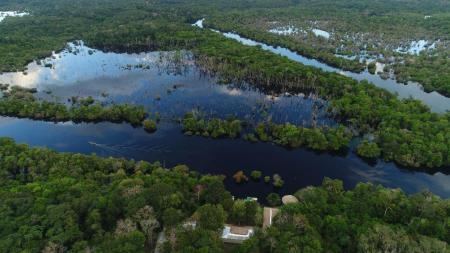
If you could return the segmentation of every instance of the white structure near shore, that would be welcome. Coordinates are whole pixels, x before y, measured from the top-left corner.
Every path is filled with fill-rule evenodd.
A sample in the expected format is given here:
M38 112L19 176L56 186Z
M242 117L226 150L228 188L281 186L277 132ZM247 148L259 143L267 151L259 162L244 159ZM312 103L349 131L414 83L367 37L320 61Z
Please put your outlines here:
M0 11L0 22L1 22L7 17L22 17L26 15L28 15L30 14L25 12L9 11Z
M224 242L230 243L239 244L248 239L254 234L254 228L252 227L245 227L229 225L226 224L224 227L221 238Z

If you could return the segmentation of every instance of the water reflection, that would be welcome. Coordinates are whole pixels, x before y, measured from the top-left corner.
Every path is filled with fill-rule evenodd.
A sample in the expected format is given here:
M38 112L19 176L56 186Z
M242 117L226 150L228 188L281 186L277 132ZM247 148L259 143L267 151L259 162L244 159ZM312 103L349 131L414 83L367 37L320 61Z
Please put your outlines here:
M23 72L14 72L4 73L0 75L0 83L4 83L42 90L56 86L67 86L72 84L84 82L101 78L118 78L124 75L129 75L130 71L125 68L129 65L134 66L138 64L155 64L159 57L159 53L123 54L107 53L95 50L87 47L81 42L68 44L66 49L59 53L54 53L51 57L41 60L32 62L27 66L27 70ZM142 69L133 69L132 72L138 73L143 72Z
M56 124L22 119L0 118L0 136L9 136L21 143L27 143L34 146L44 146L64 152L96 153L103 156L112 156L132 158L137 160L160 161L168 167L180 164L186 164L192 168L204 173L226 174L226 184L233 194L241 197L254 196L264 199L267 194L274 190L271 186L260 182L252 182L242 185L236 185L232 180L232 175L238 170L243 170L248 174L254 169L261 170L266 175L280 174L286 182L280 193L291 193L302 187L320 184L324 176L343 180L346 187L353 187L359 182L372 182L395 188L400 188L409 193L413 193L427 189L434 193L446 198L450 197L450 177L441 173L430 174L400 169L391 163L379 162L372 167L357 157L350 153L345 156L335 156L328 154L321 154L302 149L289 150L267 143L259 143L253 144L240 140L213 140L200 137L189 137L182 134L179 126L171 123L162 123L155 134L150 135L141 129L136 129L124 124L101 123L97 124Z
M9 11L0 11L0 22L1 22L7 17L22 17L30 14L26 12Z
M194 109L204 112L206 116L219 117L235 116L252 122L270 119L275 122L281 123L287 121L300 125L308 126L312 124L319 125L329 125L334 123L325 115L326 102L312 96L284 94L277 96L269 96L245 84L233 85L219 85L213 77L205 75L196 67L189 52L156 52L136 54L120 54L97 51L85 46L82 42L68 44L67 49L48 58L30 64L26 73L17 72L0 75L0 83L8 83L38 89L40 98L53 101L66 102L73 96L92 96L106 103L127 103L144 105L147 109L153 112L158 112L166 119L180 118L188 111Z
M0 76L0 83L10 80L12 84L38 88L41 99L65 101L72 96L94 96L106 103L131 103L143 105L152 112L160 112L163 119L156 133L151 135L140 128L135 129L127 125L107 123L93 124L55 123L0 117L0 136L9 136L21 143L27 143L34 146L46 146L59 151L94 153L104 156L120 156L151 161L158 160L169 166L182 163L205 173L227 174L226 185L237 196L253 195L262 198L275 189L261 182L253 182L239 186L232 182L232 176L236 170L244 170L249 174L252 169L262 170L266 175L280 174L286 182L285 186L280 193L289 193L308 185L319 185L324 177L340 178L348 188L361 181L370 181L392 187L399 187L411 193L427 188L444 197L450 196L450 178L442 173L430 174L400 169L391 163L379 162L372 167L351 153L344 156L336 156L325 153L317 153L303 149L289 150L267 143L252 144L241 140L215 140L198 137L189 137L182 134L180 126L172 120L183 116L186 111L196 109L211 117L224 117L232 115L248 122L271 120L278 123L291 122L300 125L331 125L335 123L325 115L326 102L308 94L283 94L276 96L266 94L245 84L233 85L222 85L217 83L215 78L203 74L193 63L188 52L160 52L136 54L118 54L95 51L80 44L72 45L69 49L41 62L30 64L26 75L22 73L8 73Z
M379 75L375 74L375 75L370 74L367 70L361 73L357 73L346 71L333 67L314 59L310 59L296 53L286 48L272 46L249 39L242 37L236 33L228 32L221 32L213 29L213 31L222 33L226 37L236 40L245 45L254 46L261 46L262 49L284 56L290 59L301 63L305 65L316 67L328 72L335 72L352 78L359 81L367 80L379 87L394 93L398 94L399 98L409 98L411 97L419 100L430 107L433 112L443 113L450 109L450 98L443 96L436 92L431 92L429 93L425 92L420 84L413 82L408 82L408 84L401 84L392 79L384 79ZM203 23L204 19L203 19L196 22L194 25L203 28Z

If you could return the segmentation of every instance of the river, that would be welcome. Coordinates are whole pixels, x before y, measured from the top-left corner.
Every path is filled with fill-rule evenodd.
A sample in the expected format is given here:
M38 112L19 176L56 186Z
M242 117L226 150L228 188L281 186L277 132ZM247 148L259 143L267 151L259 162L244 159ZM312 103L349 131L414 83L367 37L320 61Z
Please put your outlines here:
M134 128L126 124L103 123L93 124L55 123L5 117L0 117L0 136L12 137L19 143L46 147L63 152L95 153L101 156L116 156L138 160L159 161L167 167L183 163L200 172L226 175L225 185L237 197L255 196L262 200L269 192L291 193L305 186L320 184L325 176L343 180L346 189L353 187L359 182L371 182L389 187L400 188L409 193L413 193L426 189L443 197L450 197L450 177L440 172L427 173L400 168L394 164L381 161L369 165L351 152L337 155L315 152L305 149L290 150L268 143L250 143L240 139L233 140L229 139L214 140L201 137L184 136L176 119L195 108L208 116L225 118L230 115L249 122L268 119L281 123L286 121L305 126L312 124L313 111L317 116L316 125L334 125L333 121L328 118L323 110L314 109L318 103L326 107L326 102L306 94L285 94L275 97L245 85L224 85L197 69L189 52L155 52L135 54L120 54L100 51L89 48L80 42L68 45L68 49L38 63L31 62L26 73L7 73L0 75L0 82L37 88L39 97L46 100L66 102L71 96L92 96L106 104L115 103L130 103L143 105L151 112L160 112L162 119L155 134L148 134L141 128ZM237 170L244 170L248 176L253 169L261 170L266 175L280 174L286 183L282 188L277 190L261 181L236 185L231 177ZM181 60L173 63L174 54L182 54Z

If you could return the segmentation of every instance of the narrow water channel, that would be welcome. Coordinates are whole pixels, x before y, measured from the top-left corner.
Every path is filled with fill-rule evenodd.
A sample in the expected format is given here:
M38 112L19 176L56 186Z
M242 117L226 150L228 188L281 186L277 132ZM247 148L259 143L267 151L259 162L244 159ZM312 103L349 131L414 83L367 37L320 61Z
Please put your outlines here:
M409 82L406 84L399 83L392 79L382 79L378 74L370 74L367 70L361 73L357 73L346 71L333 67L314 59L307 58L289 49L281 47L276 47L249 39L243 37L236 33L230 32L224 32L213 30L214 31L220 33L226 37L238 41L244 45L253 46L259 46L263 49L286 57L294 61L299 62L305 65L316 67L328 72L335 72L352 78L359 81L366 80L381 88L397 94L399 98L407 98L411 97L421 101L425 104L429 106L432 111L439 113L443 113L450 109L450 98L444 96L436 92L432 92L428 93L423 90L420 84L413 82ZM200 28L204 28L203 24L204 18L192 24Z

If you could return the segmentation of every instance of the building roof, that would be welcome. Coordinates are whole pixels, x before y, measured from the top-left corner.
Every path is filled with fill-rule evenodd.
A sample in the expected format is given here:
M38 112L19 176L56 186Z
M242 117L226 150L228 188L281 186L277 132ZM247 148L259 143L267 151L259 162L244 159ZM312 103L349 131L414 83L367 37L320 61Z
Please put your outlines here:
M282 197L282 203L284 204L297 203L298 201L298 200L295 196L291 195L286 195Z
M254 232L254 231L253 227L249 227L247 226L243 227L231 225L225 225L221 237L224 242L231 243L242 243L243 241L248 239Z
M230 232L233 234L242 235L247 235L249 232L250 228L246 227L231 226L230 228Z

